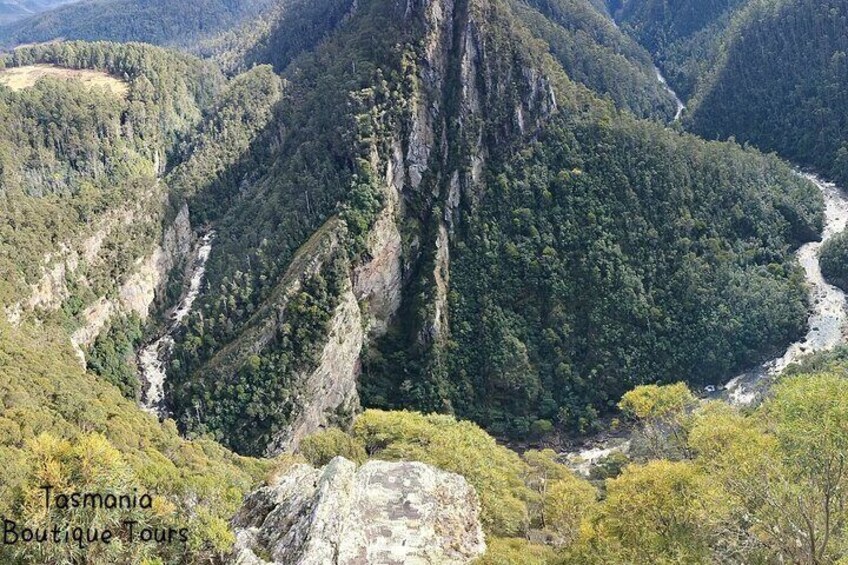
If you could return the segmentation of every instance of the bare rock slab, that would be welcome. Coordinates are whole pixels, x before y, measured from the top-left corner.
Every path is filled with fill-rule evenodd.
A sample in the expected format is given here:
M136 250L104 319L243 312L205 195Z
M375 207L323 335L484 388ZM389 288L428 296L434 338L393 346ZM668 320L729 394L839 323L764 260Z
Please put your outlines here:
M237 536L233 562L239 565L289 564L293 565L438 564L464 564L485 553L485 542L479 518L479 502L474 490L463 477L417 462L393 462L371 461L359 467L340 456L319 470L307 465L297 465L271 485L251 493L233 521Z

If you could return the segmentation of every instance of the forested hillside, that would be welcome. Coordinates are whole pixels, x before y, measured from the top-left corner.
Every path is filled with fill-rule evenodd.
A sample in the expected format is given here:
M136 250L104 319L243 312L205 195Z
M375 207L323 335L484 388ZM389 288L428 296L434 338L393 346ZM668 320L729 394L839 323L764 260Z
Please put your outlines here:
M740 142L750 142L762 150L775 151L784 157L842 183L848 180L848 141L846 137L846 69L843 56L848 50L845 27L848 4L838 0L819 2L800 0L762 0L674 3L632 0L628 2L611 2L609 7L624 29L651 52L671 84L683 98L689 100L689 130L708 138L725 139L732 136Z
M255 16L273 4L273 0L193 0L185 2L174 2L167 0L81 0L0 28L0 43L7 44L35 43L59 39L126 41L138 41L156 44L175 44L188 45L211 34L229 29L244 20Z
M2 318L0 330L0 514L16 523L41 528L67 523L70 514L60 509L44 510L42 485L52 485L64 492L154 493L156 510L123 513L107 510L73 513L73 527L121 529L120 520L136 520L140 527L187 529L190 533L188 544L86 544L81 548L73 544L1 545L0 562L12 564L78 562L97 563L133 562L202 563L222 555L234 541L227 524L246 491L260 483L275 462L251 460L236 456L211 441L188 442L180 438L174 425L163 425L121 395L117 388L80 368L64 334L11 326Z
M6 24L26 18L38 13L46 11L62 5L76 1L77 0L2 0L0 3L0 25Z
M504 3L481 1L444 18L424 7L405 15L377 0L361 4L326 42L294 59L282 74L289 84L274 123L256 141L251 165L217 223L219 243L210 257L207 289L178 344L167 386L175 415L189 433L209 433L240 452L259 453L297 444L302 423L320 412L319 422L344 423L359 402L348 384L358 376L362 403L371 406L446 411L481 422L495 433L517 437L556 426L565 431L589 432L625 391L640 383L686 378L695 383L716 383L803 332L807 297L791 250L821 230L821 203L814 187L776 160L730 145L708 144L620 114L575 82ZM331 365L337 389L316 401L310 389Z
M326 466L334 458L418 461L463 476L479 498L480 521L489 549L481 564L832 563L846 558L846 476L838 455L848 448L844 350L792 368L762 404L744 411L694 395L802 342L813 303L796 250L823 235L822 191L779 158L742 143L705 140L688 131L748 141L839 176L844 125L842 4L802 0L690 2L618 1L607 6L623 26L618 30L598 0L355 0L234 1L86 0L5 29L11 42L63 37L130 39L177 45L206 59L142 43L63 41L25 46L3 55L0 76L0 515L38 526L70 518L74 525L118 528L122 518L159 529L188 529L185 543L0 546L2 563L224 563L233 561L234 514L246 493L264 481L278 486L298 460ZM129 512L43 512L41 484L70 491L151 491L154 508ZM570 470L553 450L510 451L508 445L562 445L600 431L631 434L625 448ZM821 270L836 284L848 285L845 236L835 237L829 220ZM646 47L693 99L691 114L670 128L676 100L658 81ZM280 515L268 523L280 540L300 533ZM152 366L165 401L146 401ZM264 534L241 531L242 544Z
M86 266L85 285L80 286L71 272L64 275L72 288L62 297L60 310L70 323L91 299L113 292L127 276L135 258L152 249L162 232L164 191L155 181L173 149L201 117L201 108L209 104L224 80L215 68L195 59L141 45L67 43L59 45L19 49L5 59L5 66L23 67L40 64L106 71L129 86L125 97L104 88L89 88L77 82L48 78L18 92L1 86L0 160L2 164L3 234L0 256L3 272L2 294L5 305L29 298L30 289L43 275L44 258L64 243L65 253L91 255L91 264ZM107 217L130 213L135 220L126 230L112 230ZM84 239L104 230L95 248L84 249Z
M650 57L646 51L615 27L606 15L598 10L587 0L526 1L511 4L515 13L533 34L548 43L551 52L571 79L613 100L618 107L627 109L641 117L651 117L668 120L674 117L676 109L674 99L657 80Z
M848 182L848 102L845 93L848 88L848 33L846 29L848 2L837 0L819 1L785 0L780 2L751 2L729 33L719 61L694 99L691 119L693 131L712 138L736 137L739 141L748 141L765 150L774 151L800 164L812 167L841 184Z
M725 32L737 10L745 4L746 0L607 0L612 17L619 22L625 32L631 35L651 53L671 85L685 101L695 93L700 81L717 61Z
M0 515L33 528L71 521L70 527L122 529L121 520L136 520L138 528L186 530L186 544L2 544L0 558L3 563L116 562L198 563L220 558L230 548L234 539L227 524L246 492L260 482L275 463L241 458L210 441L186 442L171 423L163 425L136 405L138 387L133 347L138 345L154 294L160 294L167 273L146 273L150 256L156 269L171 264L162 258L172 251L166 241L182 191L169 192L161 178L171 160L201 159L216 149L187 140L209 108L217 109L216 123L248 123L252 117L224 113L224 101L251 79L235 79L231 88L216 67L193 58L144 45L76 42L20 49L4 58L4 67L16 69L16 77L52 71L42 78L0 87L0 199L3 203L0 260L2 278L0 343ZM102 509L70 515L58 509L43 510L45 483L65 492L151 492L155 508L121 513ZM97 341L76 337L95 321L94 313L107 316ZM278 88L266 67L252 72ZM238 151L237 139L226 139L229 151ZM97 82L82 82L86 72L97 74ZM84 348L89 372L79 363ZM244 103L247 112L261 112L260 108ZM175 269L181 258L171 257Z

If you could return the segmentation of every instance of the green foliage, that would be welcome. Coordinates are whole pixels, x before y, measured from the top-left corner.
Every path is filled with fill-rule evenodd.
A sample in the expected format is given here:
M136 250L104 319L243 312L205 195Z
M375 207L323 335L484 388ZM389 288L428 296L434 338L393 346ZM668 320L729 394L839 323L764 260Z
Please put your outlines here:
M582 120L573 116L557 120L526 148L490 171L483 201L465 214L462 233L451 250L450 334L437 363L413 356L417 334L380 346L383 362L367 366L362 378L362 394L367 404L378 398L384 408L414 406L429 409L447 409L478 422L497 435L524 437L533 421L546 418L567 429L585 433L631 388L640 383L675 382L683 375L695 384L715 383L756 362L778 344L788 344L803 332L808 309L803 277L792 251L821 229L822 202L814 185L797 177L777 159L735 146L712 144L621 117L613 123L594 116Z
M166 0L150 0L140 3L133 0L101 0L74 3L51 10L0 29L0 40L6 44L39 43L59 38L82 40L107 40L119 42L134 41L157 44L187 44L212 33L230 28L245 19L256 15L274 4L268 0L194 0L177 4Z
M624 415L639 420L664 419L691 408L695 405L696 399L684 383L663 386L651 385L640 386L624 395L619 403L619 407Z
M347 274L342 272L364 257L366 237L383 204L381 179L391 148L389 136L406 110L404 91L410 79L404 75L396 47L409 30L395 24L379 2L367 2L341 32L297 60L297 65L287 70L285 91L269 122L255 136L241 161L223 169L209 191L201 192L189 206L204 219L216 220L216 245L208 264L206 290L198 299L195 313L176 342L174 376L169 378L175 414L182 426L194 433L210 433L238 449L263 453L269 439L286 425L297 398L297 377L309 373L326 339L326 323L334 309ZM326 261L328 268L338 270L337 276L326 275L329 285L300 310L288 304L284 289L302 274L293 265L304 266L326 238L343 238L341 249ZM217 354L224 349L246 351L246 342L263 320L277 319L273 340L261 339L263 349L232 361ZM251 418L259 414L271 415L263 426L253 426ZM302 331L303 339L291 346L289 331ZM285 318L265 316L281 308L287 312ZM245 89L248 101L254 89ZM209 154L212 163L219 157Z
M207 113L207 117L189 137L180 151L179 164L170 171L166 179L171 191L171 200L176 203L190 198L191 220L196 223L208 223L218 218L234 204L243 179L251 174L263 152L256 145L256 141L273 120L275 106L282 97L282 83L269 66L262 65L240 75L229 82Z
M0 87L0 197L4 202L0 218L0 268L5 274L0 292L5 304L28 297L29 287L43 276L44 257L62 244L86 260L78 273L65 273L69 287L75 291L63 307L66 321L75 319L85 304L118 288L137 258L150 251L161 234L163 188L157 185L154 178L179 139L200 119L201 107L209 103L223 78L212 67L193 58L142 45L71 43L25 47L5 56L7 66L47 64L106 72L129 83L125 99L105 89L88 87L76 81L44 78L32 87L16 92ZM119 218L128 216L137 220L115 230ZM95 253L86 249L85 238L92 236L94 242Z
M474 561L474 565L544 565L558 562L557 553L552 549L543 545L531 543L525 539L515 538L500 538L496 537L487 539L487 551L484 556Z
M87 366L88 370L96 374L110 383L118 387L123 395L130 400L138 400L140 391L140 384L137 377L138 368L135 362L136 351L141 344L143 335L141 319L134 313L128 316L121 315L112 319L108 327L99 334L86 357Z
M534 496L524 482L524 475L527 468L518 455L497 445L494 439L470 422L457 421L449 416L429 415L407 412L387 412L367 410L355 420L352 436L363 445L369 457L391 460L417 460L463 475L475 488L482 504L482 520L486 530L496 535L507 536L521 535L528 528L530 519L527 503Z
M833 237L823 244L819 251L820 266L822 273L828 282L835 285L844 290L848 290L848 232L843 232Z
M3 563L116 562L161 558L163 562L204 563L225 553L234 539L226 523L241 503L244 493L258 484L273 463L240 458L209 441L188 442L180 438L173 423L162 424L121 395L118 389L100 378L82 371L62 332L11 327L3 319L0 326L0 512L8 518L36 525L49 521L62 524L73 518L74 524L100 527L126 519L138 518L141 523L165 527L177 525L191 529L188 545L122 544L94 544L80 552L71 544L44 544L0 547L0 559ZM44 492L39 487L49 482L60 492L88 491L147 492L154 496L153 510L77 512L65 515L59 509L47 516L44 512Z
M695 411L689 436L689 459L673 462L661 459L627 467L619 477L605 481L606 495L595 512L584 521L583 534L561 554L566 563L719 563L734 562L757 563L787 562L802 563L834 563L846 558L848 546L843 525L847 519L845 493L847 477L844 454L848 448L848 382L845 369L836 362L830 372L806 373L783 379L774 390L774 395L755 411L746 415L721 402L707 402Z
M693 131L710 138L725 138L732 136L768 151L774 151L802 165L813 167L821 173L841 183L848 182L847 154L848 105L843 94L848 86L848 38L845 25L848 7L843 0L750 0L725 32L718 60L704 80L692 105L691 126Z
M624 395L618 405L624 415L638 423L636 438L644 443L648 455L654 458L674 459L687 455L687 435L691 422L691 413L697 405L697 400L684 383L663 386L649 385L639 386Z
M594 463L590 471L590 479L594 481L600 481L618 477L626 466L631 462L630 458L625 454L620 452L615 452L600 459Z
M676 105L672 96L658 81L649 54L634 41L617 29L607 16L591 5L588 0L531 0L527 2L513 2L513 10L533 34L548 43L551 53L562 66L569 78L584 85L603 96L611 98L618 107L629 110L639 117L651 117L669 120L675 116Z
M328 464L333 458L340 456L360 464L366 460L367 455L363 447L349 435L335 427L308 436L300 443L299 452L312 465L318 467Z
M617 563L645 562L659 564L686 563L711 563L710 546L719 542L714 524L722 519L726 507L722 505L722 489L711 486L709 479L698 472L696 466L689 462L654 461L642 466L629 466L619 477L606 481L607 493L599 516L598 535L614 549Z
M723 34L737 12L749 0L608 0L610 10L625 32L632 36L652 54L672 86L685 101L695 93L699 83L718 59Z
M193 338L183 339L173 353L174 363L165 386L179 423L192 435L211 434L225 445L242 453L263 454L277 431L285 427L302 391L295 389L297 375L309 370L320 352L329 322L337 304L341 284L343 264L334 261L322 271L309 278L284 307L284 323L274 333L261 352L250 355L236 368L231 378L191 379L191 370L197 366L197 358L214 345L205 335L203 340ZM200 332L201 316L195 312L190 317L185 333Z

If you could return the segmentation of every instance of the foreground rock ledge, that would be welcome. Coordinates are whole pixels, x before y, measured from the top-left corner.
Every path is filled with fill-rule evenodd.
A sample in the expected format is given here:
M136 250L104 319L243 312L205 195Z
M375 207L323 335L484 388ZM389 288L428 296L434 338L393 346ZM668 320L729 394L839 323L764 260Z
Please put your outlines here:
M353 564L464 564L485 553L485 542L479 519L479 504L475 491L461 476L443 471L422 463L370 461L359 468L353 463L339 456L319 470L307 465L297 465L270 486L262 488L249 495L233 522L237 535L233 561L239 565L292 564L304 565Z

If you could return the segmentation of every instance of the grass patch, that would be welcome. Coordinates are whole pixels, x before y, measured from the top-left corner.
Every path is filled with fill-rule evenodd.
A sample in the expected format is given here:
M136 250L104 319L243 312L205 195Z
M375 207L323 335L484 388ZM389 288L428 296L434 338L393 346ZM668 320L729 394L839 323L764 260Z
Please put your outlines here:
M40 64L10 68L0 72L0 82L15 91L19 91L34 86L39 79L46 77L50 77L69 80L79 80L91 87L107 88L118 96L125 97L128 91L128 85L123 81L101 71L71 69L52 65Z

